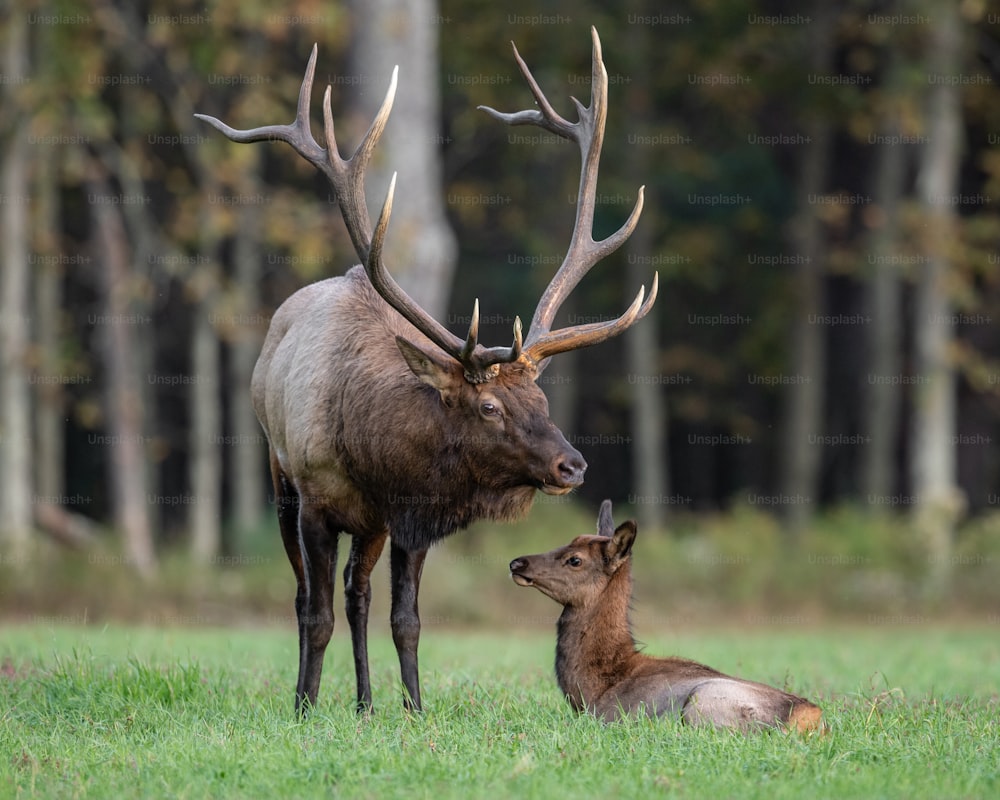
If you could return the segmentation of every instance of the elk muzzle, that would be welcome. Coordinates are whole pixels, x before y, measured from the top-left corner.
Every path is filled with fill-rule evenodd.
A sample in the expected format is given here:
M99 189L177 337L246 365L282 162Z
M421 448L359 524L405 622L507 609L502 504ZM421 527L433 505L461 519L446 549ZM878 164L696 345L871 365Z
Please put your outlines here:
M574 448L567 444L567 449L556 457L552 462L546 477L540 488L543 493L551 495L560 495L565 494L583 484L587 464L582 455Z

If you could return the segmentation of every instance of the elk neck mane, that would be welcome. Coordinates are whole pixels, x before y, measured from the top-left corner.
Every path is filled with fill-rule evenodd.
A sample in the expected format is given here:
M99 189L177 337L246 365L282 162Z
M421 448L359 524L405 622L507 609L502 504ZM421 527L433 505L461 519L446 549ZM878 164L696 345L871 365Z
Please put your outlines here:
M335 415L333 430L338 458L361 492L370 498L372 506L386 508L386 522L396 543L408 549L424 548L479 519L508 521L522 518L530 508L535 492L533 487L489 487L475 478L490 466L464 463L464 450L437 391L419 381L406 366L394 341L397 334L428 350L438 349L376 294L361 267L355 267L346 274L354 309L353 316L369 341L341 344L348 349L354 378L341 387L341 403L354 411ZM525 380L522 364L505 365L497 380L515 382ZM437 453L437 458L428 461L426 453Z

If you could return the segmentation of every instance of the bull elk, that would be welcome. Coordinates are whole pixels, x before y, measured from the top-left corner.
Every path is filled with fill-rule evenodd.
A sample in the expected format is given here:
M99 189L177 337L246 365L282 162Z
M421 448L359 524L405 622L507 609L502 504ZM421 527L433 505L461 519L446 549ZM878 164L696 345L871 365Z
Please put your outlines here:
M678 657L656 658L638 652L628 619L632 596L631 553L637 530L634 520L614 527L610 501L605 500L600 509L597 535L578 536L567 545L543 554L522 556L509 563L512 578L519 586L534 587L564 607L557 626L556 672L559 686L574 710L588 712L608 722L631 714L678 717L685 723L748 730L767 727L785 727L801 731L820 729L821 709L805 699L770 686L729 676L702 664Z
M252 377L252 402L267 439L281 536L296 577L299 656L296 707L300 712L316 704L325 650L333 632L333 586L339 533L351 535L350 553L344 572L346 613L351 632L359 712L372 705L367 649L370 576L386 541L390 540L391 630L400 663L406 708L421 709L417 655L419 633L418 590L426 554L431 544L479 519L513 520L527 513L536 490L555 496L581 485L587 463L548 417L547 400L536 382L551 356L608 340L647 314L656 298L656 275L647 299L642 288L629 308L617 319L552 330L554 318L569 293L596 262L616 250L635 229L642 207L642 189L631 214L619 230L600 242L592 239L598 165L605 125L608 82L597 32L593 30L591 106L574 101L580 118L572 124L554 111L515 48L514 57L539 107L510 114L480 107L508 125L534 125L579 144L583 160L574 229L565 259L540 299L525 339L517 318L511 347L486 347L478 342L478 300L465 339L452 334L403 291L383 264L382 251L392 205L395 175L373 231L364 199L365 169L389 117L398 70L394 70L383 104L353 155L343 160L336 144L328 86L323 99L325 149L312 136L309 120L317 50L314 45L300 90L295 121L239 131L212 117L197 115L235 142L283 141L324 174L331 184L360 263L341 276L310 284L289 297L275 312Z

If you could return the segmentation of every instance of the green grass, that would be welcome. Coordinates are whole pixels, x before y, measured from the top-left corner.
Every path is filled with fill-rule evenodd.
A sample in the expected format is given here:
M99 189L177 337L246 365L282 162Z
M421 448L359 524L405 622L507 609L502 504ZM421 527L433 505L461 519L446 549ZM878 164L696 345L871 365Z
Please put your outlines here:
M266 797L473 798L633 797L788 798L980 798L1000 796L1000 728L997 689L1000 672L1000 645L994 627L877 625L819 628L781 626L645 635L649 653L686 655L740 675L783 685L821 702L831 732L810 738L776 733L746 736L640 719L610 726L570 713L551 676L554 630L489 634L426 626L421 651L426 713L411 717L401 710L395 654L383 630L372 631L372 661L376 709L369 719L356 718L347 638L342 623L331 646L318 709L303 722L291 713L295 663L294 633L286 629L7 626L0 638L0 797L93 797L262 798Z

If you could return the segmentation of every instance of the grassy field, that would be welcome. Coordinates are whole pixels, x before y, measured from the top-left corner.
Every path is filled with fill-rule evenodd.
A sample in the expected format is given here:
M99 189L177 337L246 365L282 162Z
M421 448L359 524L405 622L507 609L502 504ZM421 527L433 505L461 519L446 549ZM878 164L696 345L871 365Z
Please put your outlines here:
M291 711L295 655L294 632L284 628L238 629L196 627L52 626L38 620L31 626L6 626L0 639L0 797L108 797L251 798L271 797L464 798L642 797L727 798L983 798L1000 796L1000 644L994 627L874 625L809 629L757 625L753 630L721 629L646 637L649 653L681 653L737 674L786 686L821 703L831 729L827 736L807 738L779 733L745 736L643 720L608 726L570 713L551 676L555 631L493 635L426 626L421 651L426 713L411 718L401 710L395 653L384 631L373 631L372 658L376 710L367 720L355 717L347 636L341 624L329 651L319 707L307 721L298 721Z

